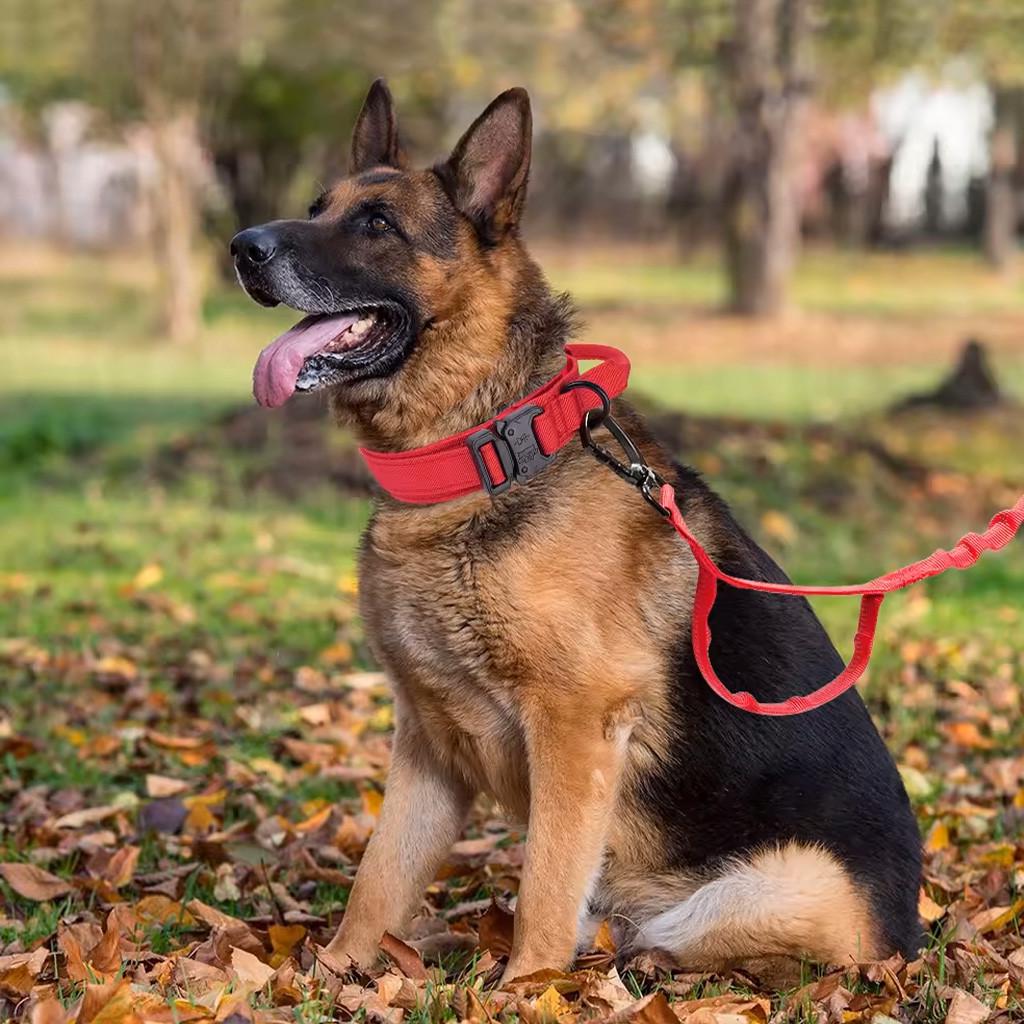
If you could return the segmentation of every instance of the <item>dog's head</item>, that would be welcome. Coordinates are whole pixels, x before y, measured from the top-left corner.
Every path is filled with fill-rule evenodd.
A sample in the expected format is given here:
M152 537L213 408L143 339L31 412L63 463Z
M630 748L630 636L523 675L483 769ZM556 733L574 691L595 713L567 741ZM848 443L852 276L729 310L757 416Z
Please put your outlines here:
M332 388L340 405L381 407L401 395L406 405L410 391L457 387L467 394L482 382L485 370L493 367L517 297L532 266L523 253L516 231L524 202L531 152L531 112L526 91L514 88L497 97L467 131L447 160L427 171L408 170L400 145L392 97L380 80L371 87L352 134L350 174L316 199L306 220L281 220L244 230L230 242L240 284L252 298L267 307L282 303L309 315L262 351L254 372L254 393L262 405L279 406L295 392Z

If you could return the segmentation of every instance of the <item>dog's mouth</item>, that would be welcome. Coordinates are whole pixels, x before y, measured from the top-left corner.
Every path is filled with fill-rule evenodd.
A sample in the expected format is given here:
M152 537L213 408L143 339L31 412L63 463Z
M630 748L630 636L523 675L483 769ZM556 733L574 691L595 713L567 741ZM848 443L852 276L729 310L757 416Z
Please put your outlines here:
M308 315L276 339L261 352L253 372L253 393L259 403L267 407L276 407L285 403L295 391L310 392L338 383L384 375L394 370L405 354L410 333L410 319L404 307L391 301L378 304L354 307L346 311Z

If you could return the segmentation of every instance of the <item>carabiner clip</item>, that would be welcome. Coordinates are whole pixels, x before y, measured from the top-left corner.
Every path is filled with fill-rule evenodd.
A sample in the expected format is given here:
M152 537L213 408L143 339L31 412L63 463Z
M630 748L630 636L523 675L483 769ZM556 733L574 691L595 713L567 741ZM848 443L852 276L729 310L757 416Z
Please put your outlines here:
M606 392L598 385L590 381L580 379L569 382L563 387L563 391L581 387L592 391L601 399L601 410L589 409L584 413L580 426L580 437L583 447L622 478L638 488L645 500L664 517L669 517L670 513L660 502L656 496L665 482L647 462L633 441L610 413L610 401ZM592 430L601 426L605 427L622 449L628 462L622 461L593 439ZM591 416L598 412L597 420L592 423Z

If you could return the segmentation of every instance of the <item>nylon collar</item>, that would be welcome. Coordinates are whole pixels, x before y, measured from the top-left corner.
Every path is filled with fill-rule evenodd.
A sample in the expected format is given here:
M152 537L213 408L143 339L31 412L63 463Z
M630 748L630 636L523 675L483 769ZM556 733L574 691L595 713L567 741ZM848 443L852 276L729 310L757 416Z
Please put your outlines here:
M603 405L597 391L582 385L565 390L572 381L587 382L614 398L627 387L630 365L623 352L608 346L573 344L565 346L566 365L558 374L536 390L482 424L423 447L399 452L378 452L360 447L360 453L380 488L401 502L422 505L444 502L483 490L492 495L500 494L516 483L532 479L566 443L576 436L584 414ZM578 366L581 361L597 361L598 365L582 374Z

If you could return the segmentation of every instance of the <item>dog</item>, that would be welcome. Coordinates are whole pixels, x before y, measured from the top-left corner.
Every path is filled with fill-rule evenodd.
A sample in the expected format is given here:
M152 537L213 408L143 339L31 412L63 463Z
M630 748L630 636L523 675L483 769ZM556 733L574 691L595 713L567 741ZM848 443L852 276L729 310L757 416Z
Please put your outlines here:
M755 718L718 700L700 677L689 642L696 567L689 550L636 493L578 445L568 445L530 480L492 496L482 491L438 504L410 505L379 494L360 547L360 606L371 649L393 685L396 721L393 758L379 822L362 859L343 920L327 951L365 966L375 961L384 932L401 933L465 823L474 796L487 792L528 829L507 979L569 964L607 919L621 956L654 949L682 967L711 971L802 958L841 964L915 952L919 944L920 837L900 776L861 699L852 691L814 713L795 717ZM519 233L531 157L531 111L527 92L515 88L499 95L463 135L448 159L426 170L410 170L401 145L391 93L381 80L371 88L353 129L350 174L316 199L306 220L282 220L241 231L230 244L240 283L262 305L286 304L308 316L264 351L254 371L254 392L263 405L279 406L296 391L327 390L333 411L368 447L388 453L414 449L487 421L556 375L577 322L570 300L551 291ZM837 653L806 601L724 588L712 615L714 662L724 676L766 701L806 693L842 668ZM695 472L675 463L625 401L611 407L653 468L675 486L683 514L721 567L732 574L777 582L787 578Z

